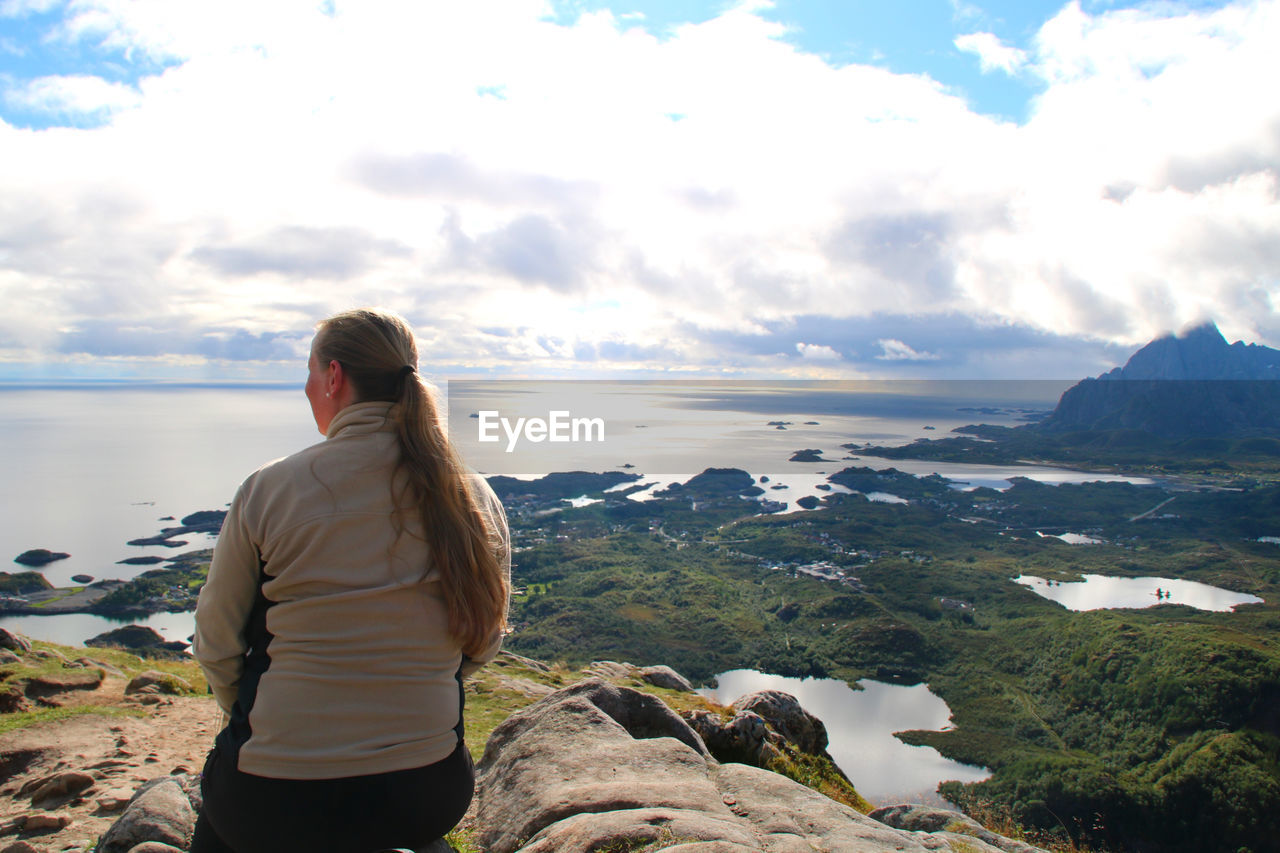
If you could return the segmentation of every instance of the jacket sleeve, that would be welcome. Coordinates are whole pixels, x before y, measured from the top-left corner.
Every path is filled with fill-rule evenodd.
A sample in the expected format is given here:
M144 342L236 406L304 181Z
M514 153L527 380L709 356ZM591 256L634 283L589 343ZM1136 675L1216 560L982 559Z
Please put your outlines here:
M477 475L479 497L485 503L486 515L497 533L500 543L500 563L505 574L508 597L505 607L509 610L510 604L511 560L511 548L509 530L504 508L485 480ZM474 657L464 656L461 671L464 677L470 675L495 658L502 645L503 629L498 629L494 634L488 646L479 654Z
M193 652L203 671L218 704L224 713L229 713L235 700L247 649L246 631L250 614L258 592L261 564L259 549L252 539L244 518L246 483L238 491L224 520L215 548L207 579L198 597Z

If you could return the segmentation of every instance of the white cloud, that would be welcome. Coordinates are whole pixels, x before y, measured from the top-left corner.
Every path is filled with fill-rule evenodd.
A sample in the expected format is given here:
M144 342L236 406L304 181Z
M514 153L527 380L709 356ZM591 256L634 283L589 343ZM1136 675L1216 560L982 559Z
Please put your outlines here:
M143 101L140 93L128 85L110 82L92 75L56 75L36 78L4 93L5 100L10 106L41 113L69 116L91 117L137 106Z
M805 360L829 361L838 360L840 357L839 353L831 347L824 345L817 345L800 342L796 344L796 349Z
M881 355L876 356L877 360L894 361L934 361L939 359L938 355L928 352L918 352L902 341L895 339L881 339L876 342L883 350Z
M79 0L54 35L88 50L173 63L129 86L87 76L0 81L4 103L70 117L99 115L100 128L26 130L0 124L0 298L12 313L0 330L0 358L111 339L101 327L163 304L173 336L193 328L252 334L306 331L319 315L365 301L395 306L416 320L440 364L514 363L532 372L576 352L641 363L657 350L673 364L722 366L731 358L714 345L714 332L783 327L796 316L959 316L1110 343L1137 344L1194 316L1213 315L1229 337L1280 344L1275 294L1280 263L1280 105L1257 80L1280 79L1280 1L1256 0L1201 13L1165 6L1089 15L1072 3L1045 26L1023 57L992 39L966 42L983 63L1042 83L1030 120L1021 127L975 114L936 80L867 66L833 67L778 38L782 30L743 5L659 39L604 11L556 25L535 0L443 4L366 0L324 14L309 2ZM937 358L911 349L896 330L882 341L882 361ZM748 370L796 344L791 341L728 368ZM796 346L806 358L849 350L829 342ZM484 328L516 329L500 348Z
M997 36L988 32L978 32L959 36L953 41L956 48L964 52L971 53L977 56L983 73L999 70L1010 75L1016 74L1024 68L1028 59L1026 52L1018 48L1008 46L1002 43Z

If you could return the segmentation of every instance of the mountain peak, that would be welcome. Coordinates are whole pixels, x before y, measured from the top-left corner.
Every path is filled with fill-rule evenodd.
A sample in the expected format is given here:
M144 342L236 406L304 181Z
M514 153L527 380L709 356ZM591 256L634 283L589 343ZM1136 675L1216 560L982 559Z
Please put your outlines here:
M1271 379L1280 378L1280 353L1266 347L1229 345L1213 321L1208 320L1185 328L1176 334L1170 333L1150 342L1135 353L1122 368L1116 368L1098 378L1103 379L1147 380L1174 380Z
M1220 342L1224 346L1228 344L1213 320L1205 320L1200 322L1187 325L1175 335L1171 334L1166 336L1185 341L1194 340L1209 342Z

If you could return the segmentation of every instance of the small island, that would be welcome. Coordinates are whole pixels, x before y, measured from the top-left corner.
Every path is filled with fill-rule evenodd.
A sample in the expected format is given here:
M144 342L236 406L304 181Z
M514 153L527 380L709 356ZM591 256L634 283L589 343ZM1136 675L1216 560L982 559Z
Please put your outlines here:
M69 558L71 554L64 552L54 552L43 548L26 550L14 558L14 562L31 567L40 567L56 561Z
M130 580L102 580L80 586L54 588L41 576L33 572L14 575L0 573L0 615L49 615L73 613L88 613L106 616L125 617L145 616L160 612L183 612L194 608L200 588L206 579L212 548L177 555L169 560L166 567L147 571Z
M0 615L44 615L82 613L121 617L133 617L163 612L184 612L194 608L199 591L207 575L213 549L203 549L165 558L151 556L130 558L120 562L127 564L148 564L164 562L166 566L147 571L129 580L110 579L93 582L93 576L78 574L71 579L81 585L55 588L37 572L0 573ZM130 540L129 544L155 544L176 548L185 543L172 537L197 532L217 534L226 512L221 509L194 512L180 520L180 526L164 528L158 536ZM35 554L35 560L53 552L40 550L24 552L19 559ZM55 554L44 563L68 556Z

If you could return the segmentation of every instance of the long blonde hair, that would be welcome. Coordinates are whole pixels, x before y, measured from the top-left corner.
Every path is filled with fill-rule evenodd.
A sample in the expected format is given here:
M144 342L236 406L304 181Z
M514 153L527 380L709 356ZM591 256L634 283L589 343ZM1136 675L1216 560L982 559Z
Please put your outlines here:
M448 632L471 657L486 648L506 623L509 584L501 554L500 535L481 508L469 474L441 426L433 390L417 373L418 356L415 338L407 322L395 313L365 308L339 313L319 323L313 349L322 365L337 360L354 388L357 401L394 401L400 453L397 482L405 484L395 498L399 507L418 507L431 558L441 580L448 616Z

